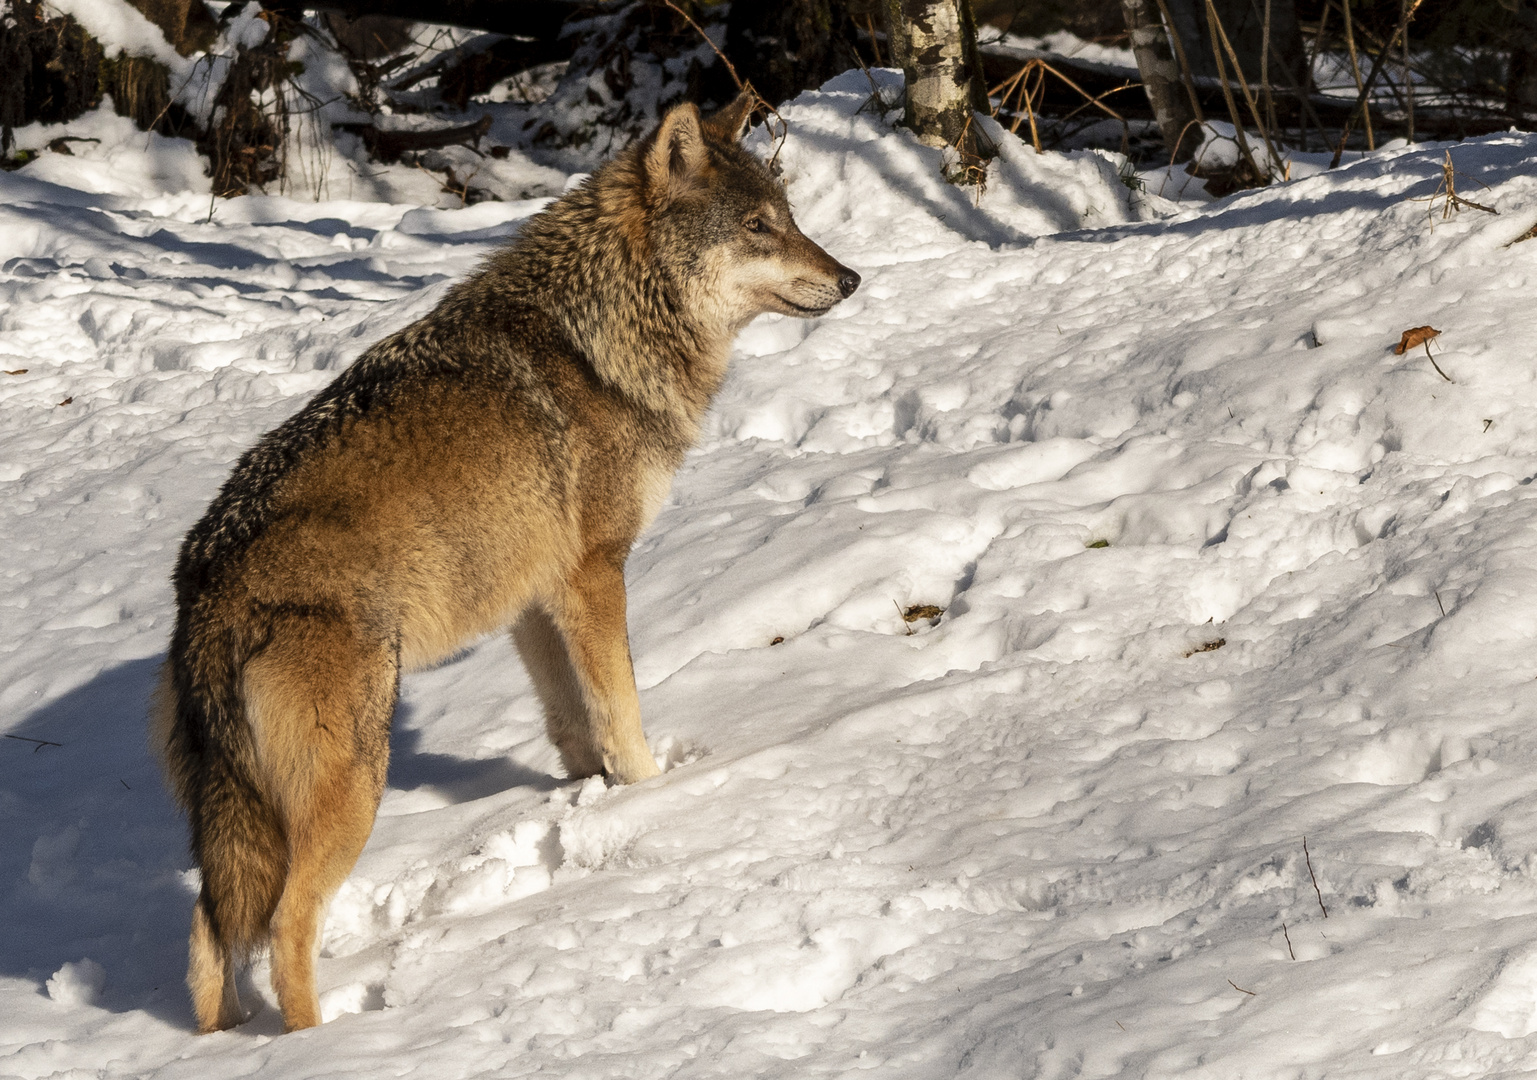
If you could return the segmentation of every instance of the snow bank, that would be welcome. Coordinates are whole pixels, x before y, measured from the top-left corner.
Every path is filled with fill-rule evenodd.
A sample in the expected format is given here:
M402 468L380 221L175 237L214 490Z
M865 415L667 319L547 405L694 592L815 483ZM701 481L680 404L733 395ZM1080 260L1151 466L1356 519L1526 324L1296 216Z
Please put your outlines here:
M206 175L207 163L190 141L140 130L133 120L117 115L109 98L93 110L69 122L54 124L35 123L15 130L15 146L18 151L30 151L38 155L20 172L27 178L85 192L121 196L137 202L156 195L190 193L203 196L205 216L209 209L210 183ZM48 151L49 144L66 138L67 153Z
M173 75L184 79L190 75L194 61L179 55L166 39L163 32L136 8L124 0L47 0L47 6L62 14L73 16L82 27L103 46L107 57L125 55L155 60L166 67Z
M815 323L764 317L746 331L703 440L629 564L630 622L647 729L668 773L633 789L564 781L508 642L498 637L405 682L388 788L373 839L330 911L319 969L327 1027L282 1039L261 963L243 993L257 1015L237 1031L195 1040L180 982L192 894L182 831L143 745L144 702L173 619L167 577L176 546L240 452L377 338L419 315L541 200L450 213L381 203L244 198L209 209L205 194L132 195L18 173L0 175L0 568L1 865L0 1074L98 1076L842 1076L873 1068L895 1076L1436 1077L1530 1072L1537 965L1537 656L1537 372L1530 355L1537 260L1537 138L1512 134L1454 147L1454 161L1501 213L1439 217L1440 146L1384 152L1335 171L1191 210L1133 197L1113 159L1007 149L979 202L936 181L938 156L882 122L861 73L793 102L780 160L803 227L865 278L857 295ZM1440 376L1422 350L1394 354L1401 330L1429 323Z
M1046 234L1144 220L1174 213L1173 205L1128 186L1121 178L1122 157L1098 151L1040 155L992 121L982 121L983 133L997 144L1000 156L989 167L988 182L981 194L946 182L940 172L941 154L893 125L901 114L901 74L882 68L871 72L850 71L830 81L819 93L803 95L780 110L790 133L777 157L803 229L818 237L833 227L851 231L847 241L875 248L870 258L933 258L953 245L957 235L995 247ZM774 157L776 145L767 129L755 130L753 147L765 158Z

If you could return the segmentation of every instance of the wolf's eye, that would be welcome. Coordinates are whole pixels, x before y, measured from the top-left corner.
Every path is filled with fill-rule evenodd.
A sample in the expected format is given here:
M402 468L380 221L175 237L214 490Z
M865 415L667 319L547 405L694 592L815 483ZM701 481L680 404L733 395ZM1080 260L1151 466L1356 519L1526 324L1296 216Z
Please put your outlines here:
M756 233L762 233L767 231L766 227L761 219L757 217L751 217L744 222L744 226L748 231Z

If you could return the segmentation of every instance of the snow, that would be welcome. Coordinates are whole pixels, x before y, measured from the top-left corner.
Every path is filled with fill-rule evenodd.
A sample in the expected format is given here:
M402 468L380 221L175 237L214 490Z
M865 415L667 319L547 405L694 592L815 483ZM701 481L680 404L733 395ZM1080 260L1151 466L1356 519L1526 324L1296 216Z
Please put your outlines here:
M1086 40L1067 30L1061 30L1039 37L1004 33L991 43L1014 49L1025 49L1043 53L1052 53L1094 63L1135 70L1137 66L1133 52L1128 48L1108 46L1095 41Z
M647 730L665 775L628 789L564 780L509 642L496 637L404 682L388 788L370 844L330 909L318 972L327 1026L284 1037L260 961L242 993L255 1016L238 1030L196 1039L181 982L195 873L144 742L145 700L173 620L168 575L176 547L241 451L379 337L419 316L544 199L464 208L254 196L216 203L181 166L110 186L88 143L0 178L0 730L0 924L0 1077L719 1076L1421 1078L1526 1074L1537 1064L1537 499L1537 382L1531 352L1537 243L1513 243L1537 221L1537 137L1510 133L1453 147L1461 187L1501 212L1440 216L1441 146L1400 148L1216 203L1177 203L1126 187L1114 156L1007 150L979 201L940 182L938 155L886 126L861 73L793 103L780 160L801 227L865 278L854 297L814 323L764 317L747 329L705 435L629 562L630 624ZM1430 323L1439 376L1421 349L1394 354L1401 331Z
M206 162L188 140L167 138L155 132L141 131L132 120L117 114L109 97L92 110L69 122L53 124L36 123L15 129L15 150L32 152L38 156L24 170L29 179L50 182L87 193L124 196L132 200L155 194L210 193L210 183L205 174ZM69 154L43 152L52 141L62 138L71 139Z
M47 0L47 6L60 14L73 16L90 35L103 44L109 57L125 55L156 60L175 75L184 79L191 74L194 61L182 56L169 44L160 28L126 0Z

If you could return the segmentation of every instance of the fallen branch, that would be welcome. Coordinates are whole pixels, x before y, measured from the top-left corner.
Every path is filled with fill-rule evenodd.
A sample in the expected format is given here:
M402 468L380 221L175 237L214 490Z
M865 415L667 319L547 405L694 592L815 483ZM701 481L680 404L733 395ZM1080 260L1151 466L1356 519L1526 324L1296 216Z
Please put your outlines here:
M519 0L515 3L507 3L502 0L306 0L300 7L305 10L337 13L354 20L365 16L382 16L489 32L554 40L566 20L581 10L578 4L569 0Z
M479 141L490 129L492 122L491 114L485 114L475 123L451 128L423 130L385 130L371 124L346 123L333 126L359 136L374 158L383 162L396 162L405 153L423 151L453 145L462 145L478 150Z

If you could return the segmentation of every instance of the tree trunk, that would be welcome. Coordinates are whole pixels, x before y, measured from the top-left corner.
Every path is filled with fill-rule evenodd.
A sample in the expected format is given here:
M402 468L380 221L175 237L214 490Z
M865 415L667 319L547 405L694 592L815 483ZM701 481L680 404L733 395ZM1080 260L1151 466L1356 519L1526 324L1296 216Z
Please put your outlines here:
M726 51L741 74L767 102L778 104L809 88L814 88L843 71L859 64L852 44L856 39L847 0L780 0L776 2L734 2L727 19Z
M218 23L202 0L129 0L130 4L161 30L169 43L184 57L207 49L213 42L218 32Z
M929 146L956 146L964 157L977 154L972 111L988 108L975 41L975 27L968 0L887 0L888 37L897 65L903 69L905 85L905 123Z
M1537 121L1537 0L1518 0L1510 24L1510 64L1506 81L1507 111L1513 122L1525 126Z
M1201 137L1189 129L1195 120L1189 97L1184 86L1179 65L1175 57L1155 0L1122 0L1122 6L1132 48L1147 97L1159 126L1165 146L1175 161L1185 161L1191 157Z
M1306 54L1293 0L1271 0L1270 55L1268 65L1274 84L1283 88L1305 85ZM1213 0L1213 5L1238 58L1246 79L1258 83L1261 71L1261 49L1264 36L1263 0ZM1167 0L1176 30L1181 36L1194 77L1218 78L1212 38L1207 25L1206 0Z

